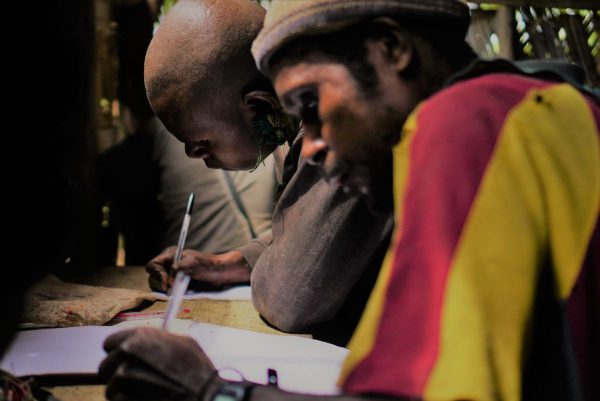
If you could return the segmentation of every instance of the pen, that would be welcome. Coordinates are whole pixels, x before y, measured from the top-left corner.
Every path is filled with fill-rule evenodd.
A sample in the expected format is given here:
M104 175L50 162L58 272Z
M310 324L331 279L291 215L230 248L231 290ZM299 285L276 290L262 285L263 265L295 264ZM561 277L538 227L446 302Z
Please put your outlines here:
M180 308L190 280L190 276L186 274L182 271L178 271L168 295L170 295L167 305L167 307L162 326L162 330L168 331L170 324L177 314ZM185 213L175 254L174 264L178 263L181 258L190 222L195 195L192 192L189 196Z

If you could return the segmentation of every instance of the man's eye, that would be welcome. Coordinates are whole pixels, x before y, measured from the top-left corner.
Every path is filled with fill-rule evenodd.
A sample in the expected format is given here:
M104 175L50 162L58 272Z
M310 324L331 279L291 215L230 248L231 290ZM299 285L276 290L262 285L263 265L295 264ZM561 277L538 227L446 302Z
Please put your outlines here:
M319 123L320 121L318 113L318 99L311 99L303 105L301 110L300 117L305 123L314 124Z

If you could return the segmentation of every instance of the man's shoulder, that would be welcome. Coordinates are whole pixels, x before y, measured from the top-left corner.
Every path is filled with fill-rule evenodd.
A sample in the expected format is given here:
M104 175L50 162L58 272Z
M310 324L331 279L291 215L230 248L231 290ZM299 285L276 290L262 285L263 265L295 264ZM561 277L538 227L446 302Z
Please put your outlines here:
M521 102L532 89L538 89L548 87L558 83L515 74L505 73L493 73L457 82L435 94L423 103L418 112L419 119L425 121L440 120L447 124L464 124L475 119L489 118L496 119L504 119L507 113Z
M439 153L453 158L463 154L493 148L509 114L519 106L532 89L545 87L554 83L515 74L499 73L493 73L460 81L437 93L421 104L405 127L404 137L410 135L411 131L418 137L413 144L413 149L422 148L430 154L434 149Z
M428 103L457 103L472 106L510 102L514 102L523 98L528 91L534 88L541 88L556 84L556 83L535 78L507 73L492 73L486 75L458 82L444 89L433 96L429 99Z

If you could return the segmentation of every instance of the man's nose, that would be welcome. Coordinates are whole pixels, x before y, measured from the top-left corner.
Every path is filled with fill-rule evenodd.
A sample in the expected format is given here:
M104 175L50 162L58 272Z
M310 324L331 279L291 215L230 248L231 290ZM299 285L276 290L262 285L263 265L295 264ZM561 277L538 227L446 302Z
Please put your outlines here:
M305 137L303 141L301 153L306 162L313 165L320 165L324 162L328 152L328 147L324 141L320 138L316 139L310 139Z
M185 142L185 152L188 157L193 158L199 158L203 159L210 156L207 145L201 142L197 142L191 143Z

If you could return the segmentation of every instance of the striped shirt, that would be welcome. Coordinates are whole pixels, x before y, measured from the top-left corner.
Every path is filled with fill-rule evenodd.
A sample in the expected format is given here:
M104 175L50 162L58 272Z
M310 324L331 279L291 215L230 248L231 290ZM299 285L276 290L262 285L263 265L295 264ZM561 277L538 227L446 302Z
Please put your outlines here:
M421 104L406 122L401 142L394 149L395 232L377 283L349 347L351 351L339 380L346 392L384 394L428 400L509 400L592 399L598 395L598 356L600 308L600 236L598 226L600 203L600 108L571 86L510 74L490 74L453 85Z

